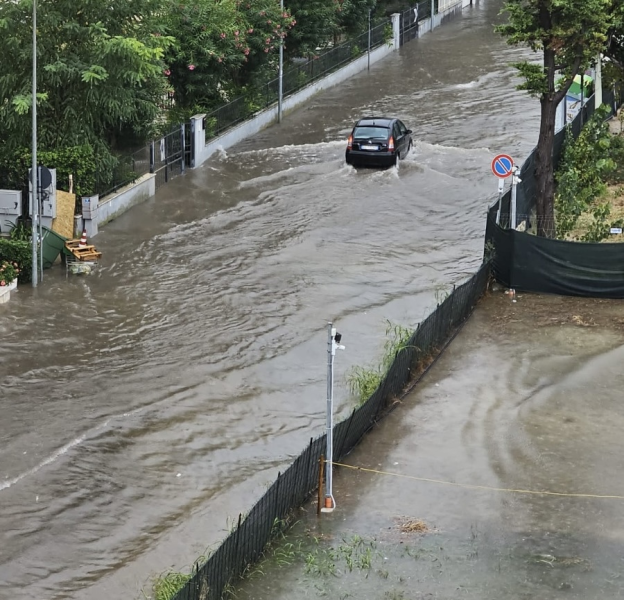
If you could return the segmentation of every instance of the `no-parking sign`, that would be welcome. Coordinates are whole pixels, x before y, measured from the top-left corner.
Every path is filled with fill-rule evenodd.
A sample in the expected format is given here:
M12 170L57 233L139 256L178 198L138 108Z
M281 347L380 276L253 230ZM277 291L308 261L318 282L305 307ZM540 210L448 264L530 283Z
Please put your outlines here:
M508 177L512 174L514 165L513 160L511 157L505 154L501 154L496 156L493 160L491 165L492 171L494 175L502 179L504 179Z

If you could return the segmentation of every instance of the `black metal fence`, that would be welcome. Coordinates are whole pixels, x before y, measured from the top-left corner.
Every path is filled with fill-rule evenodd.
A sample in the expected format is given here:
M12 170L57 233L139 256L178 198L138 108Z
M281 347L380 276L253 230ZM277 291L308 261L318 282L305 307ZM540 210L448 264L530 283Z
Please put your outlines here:
M400 22L400 46L417 38L419 34L419 25L422 21L430 18L432 13L432 4L430 0L423 0L411 8L402 12Z
M313 82L342 67L367 52L369 48L373 50L392 38L392 26L389 20L371 28L369 45L369 31L365 32L353 39L327 50L321 52L316 56L285 69L282 76L283 98L291 95ZM279 88L279 79L275 78L250 90L245 94L206 115L205 126L207 141L219 135L225 130L250 118L256 113L278 102Z
M318 486L319 474L319 460L325 449L326 439L324 435L310 441L309 445L284 473L280 473L274 483L246 516L240 516L236 527L207 561L194 572L192 578L176 596L176 600L221 600L228 584L243 574L249 566L258 560L290 511L303 505ZM431 362L432 358L441 352L459 326L466 320L486 288L489 276L489 265L485 264L469 280L455 289L416 329L406 347L398 352L385 378L371 397L334 428L334 450L336 462L348 454L393 404L393 399L401 395L409 384L419 377Z
M172 178L185 171L185 145L186 131L190 129L189 125L182 124L172 127L170 131L162 137L146 144L130 154L117 157L117 162L112 171L105 174L96 173L95 192L100 198L116 192L127 185L135 182L143 176L149 173L156 173L156 189Z

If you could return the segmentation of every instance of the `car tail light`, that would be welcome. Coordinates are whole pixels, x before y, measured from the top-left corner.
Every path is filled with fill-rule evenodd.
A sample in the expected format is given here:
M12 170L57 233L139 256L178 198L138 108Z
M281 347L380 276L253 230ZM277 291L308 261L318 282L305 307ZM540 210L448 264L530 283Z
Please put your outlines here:
M390 151L394 151L395 150L395 146L393 137L391 136L389 140L388 147L388 148Z
M352 148L353 141L353 137L351 134L348 139L347 149L351 150Z

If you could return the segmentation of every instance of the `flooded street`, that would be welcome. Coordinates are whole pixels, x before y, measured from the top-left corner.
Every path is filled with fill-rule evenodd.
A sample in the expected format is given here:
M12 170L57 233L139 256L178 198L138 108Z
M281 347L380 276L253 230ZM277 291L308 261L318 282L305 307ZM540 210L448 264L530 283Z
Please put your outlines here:
M462 15L334 89L324 92L271 128L168 184L153 198L106 226L96 238L103 264L90 278L66 277L62 267L49 270L37 291L25 285L0 312L0 600L137 598L151 577L170 567L183 568L225 536L232 519L249 508L283 467L323 430L325 413L325 323L335 319L348 349L336 360L338 418L353 406L343 381L347 369L377 359L387 319L412 327L432 310L437 295L476 270L481 261L486 207L497 189L489 162L501 150L523 160L538 137L538 103L516 90L512 63L525 55L506 46L492 31L501 2L485 0ZM414 149L398 169L358 171L344 165L345 142L355 119L376 112L400 117L414 132ZM491 421L494 434L506 421Z
M624 422L621 400L624 329L620 302L521 295L515 305L500 291L482 301L471 319L419 385L343 462L375 472L338 468L334 482L337 511L317 518L315 505L309 506L285 540L269 553L269 560L235 594L239 600L287 600L296 588L299 598L375 598L391 600L434 600L438 599L495 600L618 599L624 597L624 483L620 477Z

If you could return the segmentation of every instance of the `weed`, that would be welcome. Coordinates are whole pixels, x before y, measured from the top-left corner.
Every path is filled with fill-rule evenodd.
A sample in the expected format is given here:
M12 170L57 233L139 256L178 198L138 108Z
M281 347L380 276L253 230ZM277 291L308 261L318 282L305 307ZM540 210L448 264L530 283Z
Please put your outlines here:
M347 380L350 390L358 399L360 404L366 402L373 394L386 376L396 357L400 352L410 347L410 341L413 334L412 330L406 327L387 321L386 332L386 338L382 358L380 363L376 368L353 367L347 376Z

